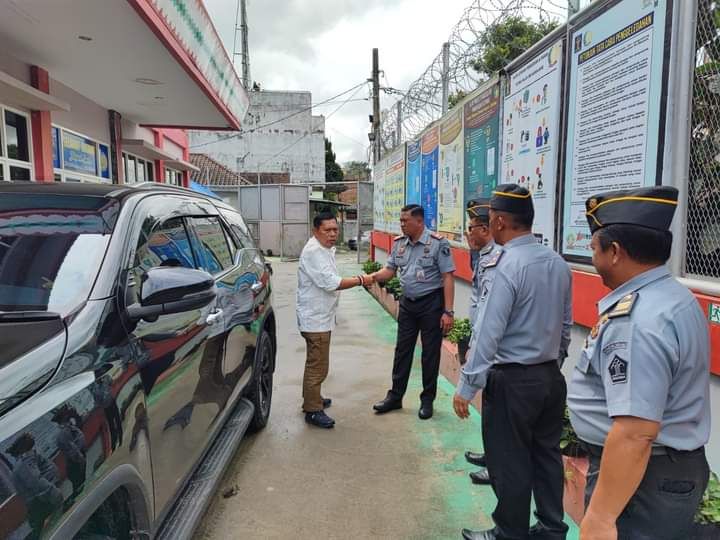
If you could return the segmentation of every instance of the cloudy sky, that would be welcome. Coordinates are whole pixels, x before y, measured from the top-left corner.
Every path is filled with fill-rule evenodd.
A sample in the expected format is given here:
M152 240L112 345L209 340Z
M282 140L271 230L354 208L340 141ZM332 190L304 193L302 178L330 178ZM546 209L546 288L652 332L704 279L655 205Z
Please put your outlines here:
M251 77L267 90L308 90L312 92L314 104L323 101L361 83L371 75L372 47L380 49L380 67L386 73L380 83L403 90L425 70L450 34L471 0L310 0L248 0L249 37ZM346 105L326 121L326 129L341 162L367 159L368 133L370 126L367 120L373 105L368 101L354 101ZM237 0L203 0L227 49L232 52ZM314 113L328 115L338 108L338 102L316 108ZM364 86L353 99L368 98L368 90ZM389 96L383 98L383 107L391 105L396 98ZM240 73L240 57L235 65Z

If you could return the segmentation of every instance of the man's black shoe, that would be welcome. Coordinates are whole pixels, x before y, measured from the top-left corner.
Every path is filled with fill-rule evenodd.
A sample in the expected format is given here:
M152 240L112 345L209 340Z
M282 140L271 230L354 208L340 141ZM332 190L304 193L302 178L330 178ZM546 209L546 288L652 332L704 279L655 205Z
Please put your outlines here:
M418 413L419 418L423 420L430 419L433 415L433 403L422 403Z
M535 524L529 530L528 536L534 540L565 540L567 535L567 530L560 532L555 531L551 530L544 526L540 521Z
M327 429L334 427L335 421L330 417L326 415L324 411L317 411L319 412L305 413L305 421L310 424L319 427Z
M328 398L323 398L322 400L323 408L325 409L330 408L330 407L332 404L332 399Z
M465 454L466 461L474 465L481 467L487 467L486 459L484 454L476 453L470 451L466 451Z
M474 531L467 529L463 529L462 532L463 539L468 540L495 540L499 538L496 532L496 529L493 529L481 531Z
M481 470L473 472L469 474L473 484L480 485L490 485L491 483L489 474L486 468Z
M402 401L394 399L390 397L386 397L385 399L375 404L373 407L377 414L383 414L395 410L402 408Z

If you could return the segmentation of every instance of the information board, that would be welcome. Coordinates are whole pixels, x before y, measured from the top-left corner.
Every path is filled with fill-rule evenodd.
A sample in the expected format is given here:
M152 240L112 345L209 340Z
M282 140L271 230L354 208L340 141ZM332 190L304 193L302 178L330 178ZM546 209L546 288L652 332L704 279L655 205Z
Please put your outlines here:
M437 199L438 177L439 130L437 126L425 132L421 139L422 162L421 169L421 189L422 205L425 215L425 223L428 228L437 232Z
M582 257L590 256L590 234L585 214L585 200L596 193L654 185L659 182L658 168L661 122L663 80L666 46L666 0L623 0L572 30L570 43L567 147L565 169L565 197L563 203L563 254Z
M540 53L527 63L508 74L504 95L501 176L502 183L515 183L526 188L532 193L535 212L534 233L543 244L554 247L558 159L561 137L559 132L560 128L563 54L562 41L558 41Z
M479 197L490 197L497 184L499 150L498 146L500 91L498 82L494 81L480 89L467 100L464 105L464 188L465 206L469 200Z
M421 193L421 178L422 174L421 161L421 141L417 140L407 144L406 184L406 204L422 204Z
M384 220L386 231L396 234L400 234L400 215L401 209L404 205L405 195L405 145L403 145L394 151L384 162L386 164L384 186L384 203L385 211Z
M373 173L372 177L373 183L373 229L379 231L385 231L385 195L384 191L385 171L385 160L380 160L373 168Z
M463 110L460 106L456 111L453 111L442 120L440 126L438 205L438 231L451 240L461 241L464 223L463 216L464 199L463 194L463 172L464 149L463 126Z

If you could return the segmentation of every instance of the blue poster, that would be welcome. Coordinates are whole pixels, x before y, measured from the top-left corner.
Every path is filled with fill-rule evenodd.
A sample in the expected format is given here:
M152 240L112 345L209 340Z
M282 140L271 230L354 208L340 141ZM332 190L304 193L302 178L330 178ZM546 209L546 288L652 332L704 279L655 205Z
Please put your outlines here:
M439 127L434 127L425 133L422 138L421 177L421 191L422 205L425 215L425 224L430 230L437 231L437 199L438 177L439 137Z
M490 197L498 182L498 172L499 144L498 139L500 118L499 120L500 91L499 84L495 83L485 88L469 99L464 106L464 181L465 203L475 198L485 198Z
M654 185L662 180L658 175L661 113L662 109L663 69L666 47L667 0L625 0L602 12L581 26L571 28L569 47L569 86L563 217L562 252L567 255L585 257L592 256L589 246L591 237L585 213L585 201L596 194L607 191L622 190Z
M110 179L109 148L103 144L99 144L99 176L105 179Z
M61 167L60 153L59 128L55 127L52 127L51 135L52 139L53 165L53 169L60 169Z
M422 200L421 195L422 163L421 158L421 140L416 141L408 144L407 156L406 179L406 204L421 204Z
M89 139L64 131L62 133L64 169L94 176L97 176L97 146L95 142Z

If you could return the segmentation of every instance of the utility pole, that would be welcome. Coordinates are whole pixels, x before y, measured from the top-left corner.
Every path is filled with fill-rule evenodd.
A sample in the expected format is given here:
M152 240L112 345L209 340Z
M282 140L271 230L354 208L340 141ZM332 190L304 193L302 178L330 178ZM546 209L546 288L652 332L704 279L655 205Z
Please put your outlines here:
M372 79L371 77L373 92L373 114L372 131L373 139L372 143L373 149L373 164L376 164L380 159L381 127L380 108L379 57L379 52L378 48L373 48L372 55Z
M248 92L251 84L250 76L249 55L248 32L246 0L238 0L236 14L235 31L233 53L233 58L239 55L242 57L242 84ZM241 52L237 52L237 44L238 32L240 32L241 42Z
M448 42L445 42L442 47L442 114L444 115L449 110L449 64L450 46Z
M397 103L396 128L396 146L400 145L402 141L402 98L400 98Z

